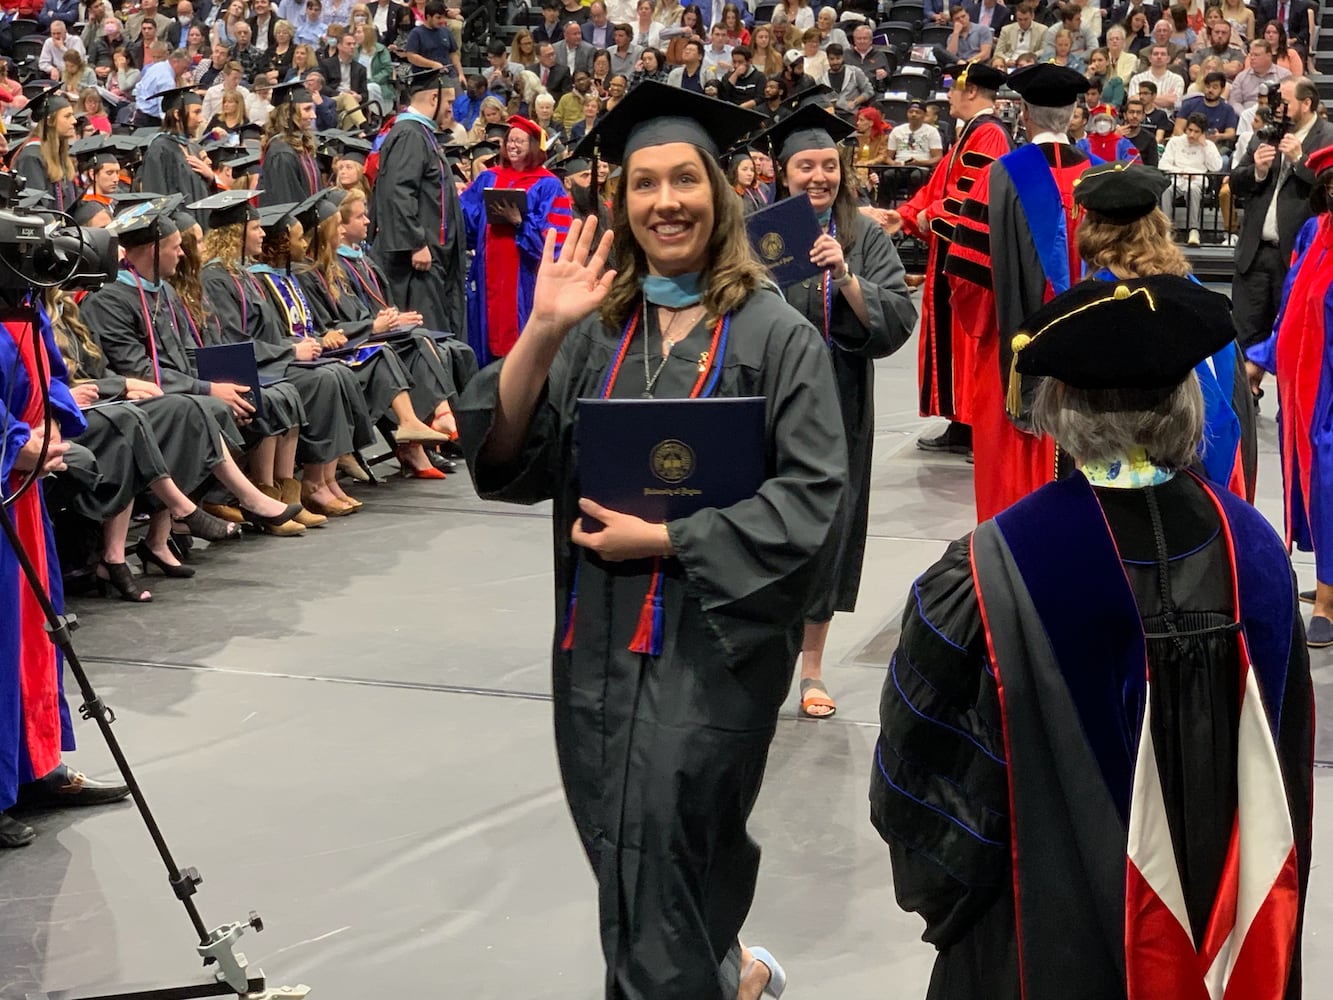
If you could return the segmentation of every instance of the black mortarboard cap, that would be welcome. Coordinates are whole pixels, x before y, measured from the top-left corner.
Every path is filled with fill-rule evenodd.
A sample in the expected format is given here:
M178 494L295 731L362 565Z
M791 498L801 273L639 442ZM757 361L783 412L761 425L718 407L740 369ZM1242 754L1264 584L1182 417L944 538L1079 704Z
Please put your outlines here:
M112 194L111 199L118 210L123 206L150 202L165 198L164 194L156 192L132 191L124 191Z
M1002 71L985 63L973 61L957 63L942 69L942 74L953 78L953 86L958 87L973 85L983 90L997 91L1005 84L1008 77Z
M257 151L247 150L243 155L224 161L225 165L229 166L234 178L241 177L258 167L261 161L261 155Z
M172 214L173 220L178 230L183 231L194 227L200 223L193 213L182 207L178 207Z
M1081 390L1169 391L1181 383L1197 365L1236 340L1229 298L1185 277L1160 275L1109 282L1090 280L1080 282L1025 319L1021 332L1013 337L1014 367L1018 375L1051 377Z
M586 157L575 155L560 157L553 157L547 160L545 167L553 173L560 177L564 177L574 174L582 173L591 169L592 165L591 161Z
M258 218L265 232L279 231L290 227L296 219L297 203L281 203L261 207L258 212Z
M343 188L331 187L322 189L301 202L292 213L308 231L314 228L337 212L347 193Z
M219 192L185 206L192 210L208 213L207 228L212 229L235 224L242 224L258 216L257 211L251 202L261 191L241 189Z
M116 215L107 227L108 231L115 235L123 247L138 247L157 242L177 231L172 214L183 200L183 195L177 194L143 201Z
M825 109L833 106L836 98L836 93L829 85L816 83L798 90L781 103L778 109L777 118L785 117L805 107L810 106L821 109Z
M407 87L409 94L415 94L423 91L439 89L450 85L451 81L441 70L434 68L422 68L412 73L408 80Z
M1086 209L1113 222L1125 224L1133 222L1149 214L1160 205L1162 193L1171 185L1170 179L1158 169L1138 164L1116 162L1092 167L1075 179L1073 195L1075 201Z
M498 141L502 143L506 140L511 127L503 122L487 124L485 128L485 138Z
M63 109L72 107L71 103L61 90L61 85L53 82L49 88L31 98L26 108L33 123L39 123Z
M277 85L273 87L270 103L276 108L288 103L297 104L312 103L313 97L305 87L303 81L298 80L287 83Z
M762 116L732 104L655 81L644 81L630 91L580 142L574 150L575 155L590 157L596 155L610 163L621 164L634 152L646 147L677 142L689 143L714 158L742 136L763 126L765 120Z
M110 137L100 133L71 143L70 150L71 154L82 164L94 167L110 164L120 165L120 158L115 149Z
M161 107L163 114L194 103L202 104L202 99L193 86L193 85L181 87L171 88L160 93Z
M46 204L54 200L50 192L39 188L29 188L20 193L15 199L15 204L19 209L28 210L35 210L44 208Z
M109 215L111 211L110 206L98 200L83 198L76 202L70 213L75 225L86 226L100 213L105 212Z
M1031 105L1045 107L1063 107L1075 104L1079 96L1084 95L1090 87L1084 75L1070 68L1049 63L1039 63L1015 71L1007 77L1007 85L1021 96L1025 102Z
M483 140L464 147L466 151L468 159L473 160L498 155L501 146L495 142L487 140Z
M767 151L775 160L784 161L796 153L808 150L832 148L855 131L854 126L816 106L807 105L751 138L749 146Z

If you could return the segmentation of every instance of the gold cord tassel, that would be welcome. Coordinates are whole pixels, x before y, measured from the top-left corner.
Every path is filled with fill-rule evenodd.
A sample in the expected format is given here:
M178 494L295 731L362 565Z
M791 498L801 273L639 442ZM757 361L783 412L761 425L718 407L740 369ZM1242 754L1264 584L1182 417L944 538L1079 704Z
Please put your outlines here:
M1020 417L1022 412L1022 377L1017 369L1020 352L1030 343L1032 338L1027 334L1019 333L1011 341L1012 353L1008 378L1008 383L1006 399L1006 408L1010 417L1016 419Z

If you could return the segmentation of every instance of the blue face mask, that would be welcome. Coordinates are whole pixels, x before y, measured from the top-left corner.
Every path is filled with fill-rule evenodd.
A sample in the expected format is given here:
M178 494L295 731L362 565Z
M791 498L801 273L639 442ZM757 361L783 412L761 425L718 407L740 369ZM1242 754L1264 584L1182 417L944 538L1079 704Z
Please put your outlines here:
M673 308L682 308L697 304L703 298L700 286L701 275L697 272L671 276L648 275L643 281L642 290L647 301L653 304Z

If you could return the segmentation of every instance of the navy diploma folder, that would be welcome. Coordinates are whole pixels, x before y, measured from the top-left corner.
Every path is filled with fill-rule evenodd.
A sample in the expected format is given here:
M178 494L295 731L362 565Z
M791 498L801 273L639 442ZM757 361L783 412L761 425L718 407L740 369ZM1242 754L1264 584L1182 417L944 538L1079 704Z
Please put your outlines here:
M775 283L782 289L820 273L820 269L810 261L810 251L823 230L807 195L803 194L781 200L754 213L745 220L751 244L762 263L768 268Z
M761 397L691 399L579 399L576 439L581 494L604 506L658 524L683 517L703 508L724 508L755 495L766 477L765 399ZM585 531L601 527L595 520L584 518Z
M262 397L259 390L262 385L252 343L244 342L201 347L195 349L195 361L199 379L204 381L229 383L250 387L243 396L254 408L254 418L263 419Z

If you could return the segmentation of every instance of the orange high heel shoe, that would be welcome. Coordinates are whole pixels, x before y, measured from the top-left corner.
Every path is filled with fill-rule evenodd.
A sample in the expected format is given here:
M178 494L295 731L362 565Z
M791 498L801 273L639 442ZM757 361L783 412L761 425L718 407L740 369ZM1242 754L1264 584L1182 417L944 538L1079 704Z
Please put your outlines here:
M397 452L397 456L400 466L400 474L403 478L429 480L443 480L447 478L446 474L432 465L419 469L412 466L407 457L408 448L400 447Z

